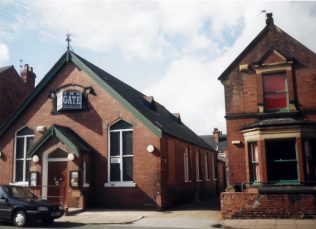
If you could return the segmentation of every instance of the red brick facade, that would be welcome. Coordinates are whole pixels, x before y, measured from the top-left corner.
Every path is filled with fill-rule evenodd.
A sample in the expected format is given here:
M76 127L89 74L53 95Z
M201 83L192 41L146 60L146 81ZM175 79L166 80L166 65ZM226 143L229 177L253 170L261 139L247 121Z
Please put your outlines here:
M161 137L157 136L154 132L111 94L103 88L84 71L73 63L69 62L62 67L24 110L5 131L0 138L0 149L4 154L0 160L0 183L15 182L14 171L15 134L22 128L26 126L35 131L34 143L38 142L53 125L61 125L70 128L88 144L93 148L95 152L82 153L73 160L67 162L66 176L63 181L65 186L64 191L64 204L71 207L99 206L104 207L153 208L162 209L183 202L192 200L196 198L209 197L216 194L216 181L209 178L213 177L211 159L218 157L215 151L184 141L179 138L163 133ZM133 125L133 178L134 186L122 187L111 185L108 179L109 151L109 127L119 120L123 120ZM88 95L89 110L76 112L54 113L51 92L66 85L78 85L93 89L93 93ZM59 149L70 154L71 152L66 143L59 140L55 135L37 148L36 154L39 158L39 163L31 162L30 171L38 172L36 193L40 195L44 192L42 186L50 171L45 173L44 161L47 167L49 157ZM188 146L190 158L189 163L190 182L184 182L184 148ZM68 175L72 171L79 171L80 176L79 187L69 187L70 179ZM194 155L199 152L201 176L199 182L195 178L195 159ZM90 186L83 186L83 162L87 163L89 173L86 181ZM205 158L208 160L208 176L203 168ZM155 150L151 153L147 152L146 147L153 144Z
M3 68L2 67L3 71L0 70L0 108L1 106L0 113L0 126L4 122L7 117L19 106L22 101L30 92L34 88L34 84L29 84L24 83L28 80L26 76L24 82L16 71L13 66ZM33 80L35 81L35 75L32 71ZM27 74L31 74L25 69L24 72Z
M223 84L225 89L225 98L228 150L228 157L230 169L230 182L233 184L240 184L244 182L251 182L249 171L249 155L248 142L257 142L259 153L259 177L257 181L265 183L273 181L268 176L266 144L267 140L288 139L294 139L297 152L298 177L296 181L301 182L309 181L306 175L306 158L304 155L304 145L306 141L315 140L316 136L316 130L315 126L316 116L316 103L314 98L316 95L316 55L311 51L293 38L274 25L272 20L264 29L248 46L224 72L219 78ZM265 111L263 76L275 73L280 73L285 74L286 80L287 105L286 109L275 112ZM315 155L316 149L312 149L312 154Z

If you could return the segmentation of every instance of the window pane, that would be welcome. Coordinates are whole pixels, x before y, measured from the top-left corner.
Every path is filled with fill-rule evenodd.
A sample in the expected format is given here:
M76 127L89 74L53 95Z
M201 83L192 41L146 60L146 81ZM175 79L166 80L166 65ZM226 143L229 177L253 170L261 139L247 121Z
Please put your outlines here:
M25 177L25 181L29 181L30 171L31 160L26 160L26 165L25 172L26 176Z
M287 107L287 96L286 92L281 92L277 93L265 94L264 103L266 109L282 109L282 108L286 109Z
M110 130L114 130L125 129L131 129L134 127L129 123L126 122L122 120L118 122L111 126Z
M16 158L19 159L24 158L24 138L16 138Z
M128 131L129 132L125 132L121 133L123 134L123 155L133 155L133 143L132 132Z
M27 153L32 146L33 146L34 138L35 137L27 137L27 143L26 148L27 146L26 151Z
M275 160L292 160L292 159L296 160L295 140L296 139L290 139L292 140L288 140L268 141L266 143L266 147L267 157L268 161Z
M110 155L112 156L116 156L120 154L120 132L111 132L110 135Z
M286 78L285 74L280 74L276 75L263 75L264 87L264 92L268 92L285 91L286 89L285 85Z
M17 182L19 181L23 181L23 160L16 160L16 174L15 172L16 177L15 181Z
M290 180L298 180L297 164L296 157L296 152L295 139L286 139L288 140L266 141L266 145L267 163L268 179L269 181ZM287 161L292 160L294 161Z
M111 163L110 166L111 166L110 171L110 181L120 181L120 163Z
M123 180L126 181L133 181L133 157L124 157L123 160Z
M294 162L278 162L272 163L269 165L268 166L268 180L271 181L290 180L296 180L298 179L297 174L297 163L296 161Z
M17 136L33 135L34 135L34 131L31 129L27 127L26 127L21 130L17 132Z

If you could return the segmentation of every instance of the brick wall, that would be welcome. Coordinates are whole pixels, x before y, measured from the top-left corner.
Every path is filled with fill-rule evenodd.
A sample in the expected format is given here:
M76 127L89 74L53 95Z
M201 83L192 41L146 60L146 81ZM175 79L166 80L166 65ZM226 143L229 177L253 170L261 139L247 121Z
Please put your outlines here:
M221 195L221 214L223 219L240 219L263 218L316 218L316 194L266 194L252 193L240 192L236 193L230 192L222 192Z
M212 157L218 158L216 152L201 148L186 142L181 141L167 135L163 140L163 144L168 147L166 156L162 157L162 171L167 171L163 175L162 180L169 184L164 186L163 192L166 197L166 206L173 206L182 203L199 199L209 198L212 196L217 194L217 181L212 179L213 175L212 162ZM184 157L185 147L188 147L189 157L189 173L190 181L185 183L184 176ZM198 182L196 176L195 154L199 151L200 179ZM206 171L204 166L205 154L207 154L208 168L208 177L206 180Z
M4 120L15 110L22 101L33 88L28 87L23 81L16 71L13 66L6 70L1 73L0 82L0 126Z

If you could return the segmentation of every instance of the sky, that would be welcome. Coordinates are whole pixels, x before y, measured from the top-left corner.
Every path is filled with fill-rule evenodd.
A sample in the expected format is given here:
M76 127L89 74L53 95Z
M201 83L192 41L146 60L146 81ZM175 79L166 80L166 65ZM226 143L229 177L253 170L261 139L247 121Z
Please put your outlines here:
M261 11L272 12L276 25L316 53L316 2L229 1L159 1L59 0L0 0L0 66L14 65L19 73L21 59L23 64L30 64L37 76L36 83L40 81L67 49L66 34L71 33L71 46L74 52L145 94L152 97L173 113L180 113L182 121L199 135L211 134L215 127L226 133L224 89L218 77L255 37L265 26L265 14Z

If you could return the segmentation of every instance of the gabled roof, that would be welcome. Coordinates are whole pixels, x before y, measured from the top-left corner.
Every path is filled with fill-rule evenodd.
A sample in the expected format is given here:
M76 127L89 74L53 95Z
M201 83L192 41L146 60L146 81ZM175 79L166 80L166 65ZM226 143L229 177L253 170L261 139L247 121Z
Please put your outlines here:
M10 68L14 66L4 66L6 67L1 67L0 70L0 74Z
M57 138L59 140L65 144L70 150L73 153L78 157L79 157L81 153L88 152L92 152L94 151L92 147L88 144L76 133L71 129L70 128L58 125L52 125L45 133L32 147L27 153L29 157L33 156L47 141L53 137Z
M0 136L6 131L23 112L28 106L39 94L42 90L54 77L63 66L70 62L74 63L78 67L84 71L89 76L102 88L127 109L145 125L149 129L157 136L161 137L163 133L170 135L183 140L200 146L209 149L213 149L201 139L190 129L182 123L181 124L177 122L172 114L163 106L155 101L153 101L155 110L145 105L147 101L146 100L145 95L128 85L76 54L68 50L64 54L40 82L29 96L25 99L17 110L6 123L3 124L0 129Z
M269 23L271 24L267 24L264 28L249 44L237 57L224 71L218 78L218 80L222 81L226 80L225 79L230 73L241 61L245 56L246 55L257 45L257 43L271 31L277 31L285 36L289 37L292 41L305 50L316 57L316 54L308 48L291 36L285 32L273 23ZM294 59L291 57L286 57L289 59Z
M227 149L227 135L225 134L221 134L219 138L219 142L214 141L213 135L201 135L200 138L208 144L212 146L212 147L218 151L221 151Z

